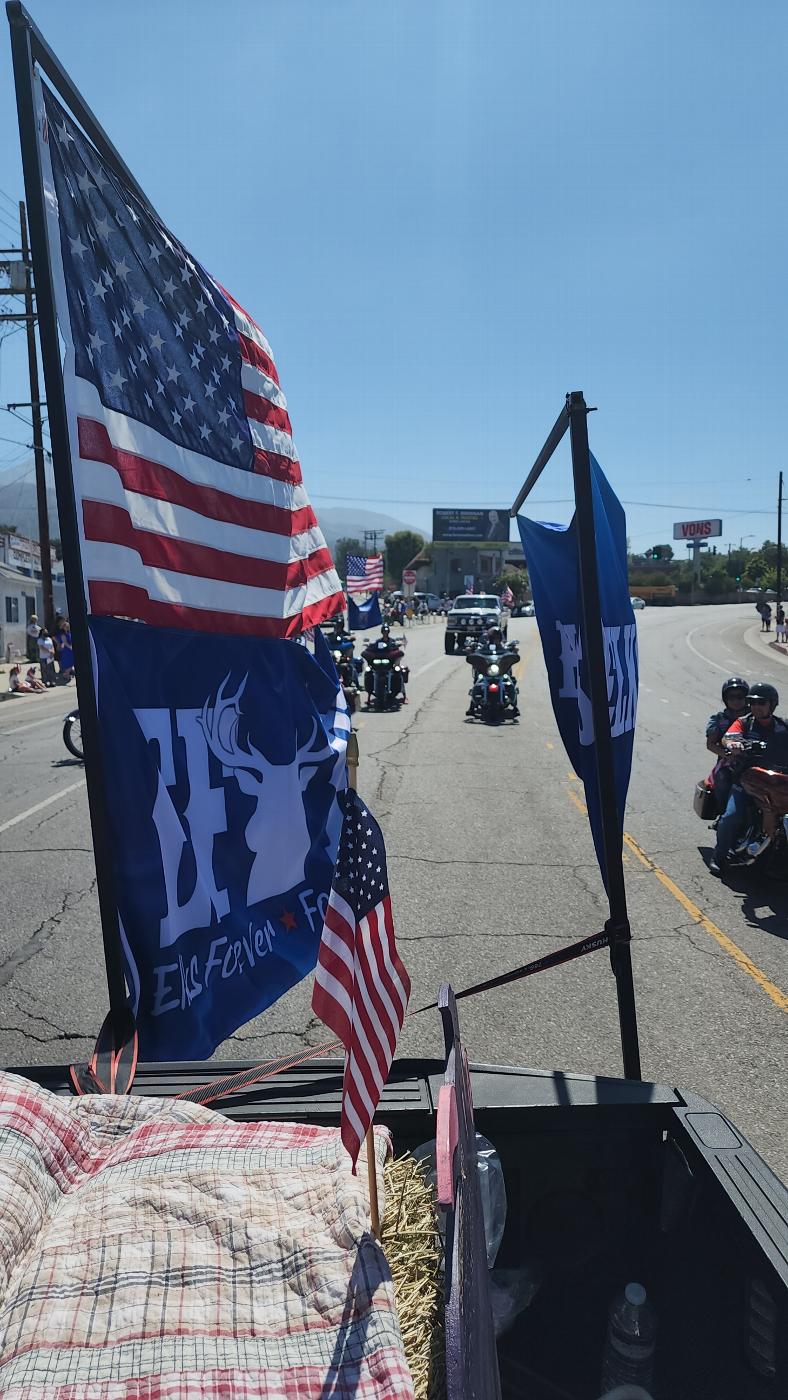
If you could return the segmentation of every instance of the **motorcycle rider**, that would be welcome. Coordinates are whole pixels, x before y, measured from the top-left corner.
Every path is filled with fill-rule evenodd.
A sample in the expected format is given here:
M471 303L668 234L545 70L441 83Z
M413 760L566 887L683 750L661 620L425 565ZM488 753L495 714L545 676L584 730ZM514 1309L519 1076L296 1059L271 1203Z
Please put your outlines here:
M466 657L467 664L472 665L474 655L485 655L502 654L508 651L516 651L516 646L504 642L501 629L496 624L487 629L485 638ZM514 689L514 702L512 710L512 718L518 718L520 713L517 703L518 693L516 683L513 676L505 678ZM474 713L473 700L473 685L469 693L472 701L466 711L466 717L473 717Z
M364 659L368 664L364 680L367 696L367 708L371 704L374 682L374 676L373 667L371 663L375 657L387 656L391 661L393 665L399 664L404 656L404 651L397 641L391 638L391 629L389 624L384 622L381 627L379 641L369 643L362 654ZM407 667L401 665L400 676L400 697L403 704L408 704L405 687L406 682L409 678L409 671ZM386 643L385 650L381 647L381 642Z
M755 765L788 769L788 725L774 713L780 700L776 688L768 682L757 682L751 686L747 695L748 714L736 719L724 737L723 748L735 757L732 766L732 785L727 806L718 823L716 847L709 868L713 875L720 876L725 873L730 854L747 822L750 799L737 780L746 768ZM754 753L736 752L737 742L744 739L761 741L768 747Z
M726 761L729 757L728 750L723 747L722 739L734 721L747 714L748 683L742 677L732 676L723 684L721 693L724 708L709 717L706 727L706 748L721 760L716 764L712 776L719 814L724 813L730 794L733 777L730 763Z

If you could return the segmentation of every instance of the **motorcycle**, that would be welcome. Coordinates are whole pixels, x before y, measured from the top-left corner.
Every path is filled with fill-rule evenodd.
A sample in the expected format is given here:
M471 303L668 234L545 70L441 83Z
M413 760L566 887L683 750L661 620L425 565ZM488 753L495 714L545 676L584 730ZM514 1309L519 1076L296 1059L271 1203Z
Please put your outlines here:
M356 711L359 692L359 676L362 663L354 657L354 649L355 637L347 633L328 639L332 657L343 689L343 693L350 715Z
M505 652L485 653L473 652L466 659L473 669L473 682L470 692L469 718L479 718L488 723L497 723L506 718L517 719L519 715L518 704L518 687L511 672L513 666L519 659L518 651L508 648Z
M743 770L738 781L750 798L750 816L745 829L738 839L729 857L729 866L741 868L753 866L757 862L771 870L780 867L788 874L788 773L781 769L769 768L755 764ZM697 785L694 802L695 812L705 820L721 815L714 792L713 773ZM732 748L732 752L761 753L768 747L763 741L742 739Z
M82 747L80 717L78 708L66 715L63 727L63 742L70 753L78 760L84 761L84 755Z
M364 681L367 698L367 708L373 706L380 711L402 703L405 699L404 686L409 676L408 668L401 665L404 652L399 644L380 639L371 643L363 650L362 657L367 666Z

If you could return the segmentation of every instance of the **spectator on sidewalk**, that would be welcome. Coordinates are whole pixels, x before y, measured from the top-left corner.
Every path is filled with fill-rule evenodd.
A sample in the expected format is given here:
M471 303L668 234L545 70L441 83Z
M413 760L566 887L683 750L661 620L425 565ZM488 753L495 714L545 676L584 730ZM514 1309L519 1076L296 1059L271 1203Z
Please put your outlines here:
M56 631L55 641L60 673L60 679L62 683L69 683L73 677L74 671L74 658L72 644L72 638L68 618L61 618L60 623Z
M38 638L38 650L41 678L46 688L50 688L56 686L55 671L55 649L53 641L46 629L41 628Z
M761 599L756 605L757 610L760 614L761 618L761 632L767 632L771 630L771 607L765 599Z
M34 663L38 661L39 654L37 643L41 629L38 623L37 614L32 614L28 622L26 629L26 653L28 661Z
M34 691L44 691L46 687L36 676L36 668L32 664L27 671L25 679L26 684Z
M11 667L9 674L9 689L12 694L22 694L35 693L37 687L29 684L21 678L19 665L17 664Z
M788 638L788 627L786 624L786 616L783 604L779 602L776 608L776 641L785 643Z

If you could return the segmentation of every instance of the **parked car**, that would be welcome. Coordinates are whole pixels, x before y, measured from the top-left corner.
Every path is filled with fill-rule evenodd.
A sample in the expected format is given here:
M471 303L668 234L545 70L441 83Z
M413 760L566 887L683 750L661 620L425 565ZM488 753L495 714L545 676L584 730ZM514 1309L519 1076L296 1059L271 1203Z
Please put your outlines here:
M430 613L438 613L441 608L441 598L433 593L418 592L414 592L413 597L414 604L419 605L424 599L427 603Z
M634 610L644 609L646 606L645 600L639 596L630 597L630 603Z
M515 618L522 617L531 617L535 615L535 611L533 602L514 604L511 610L511 616Z

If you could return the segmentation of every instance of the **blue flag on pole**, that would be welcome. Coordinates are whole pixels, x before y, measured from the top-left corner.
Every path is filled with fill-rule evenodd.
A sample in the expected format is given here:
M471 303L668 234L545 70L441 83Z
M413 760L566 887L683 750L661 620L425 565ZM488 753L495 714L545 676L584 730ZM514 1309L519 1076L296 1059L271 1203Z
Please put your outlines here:
M554 710L561 737L576 774L583 780L593 838L602 876L606 880L590 691L582 645L579 565L575 521L568 526L537 522L518 516L518 524L529 573ZM618 813L622 829L632 758L638 691L638 657L636 623L629 596L625 512L595 459L591 456L593 503L610 719Z
M337 795L345 787L348 714L324 640L317 634L314 656L299 642L185 633L111 618L92 618L89 623L95 658L100 733L113 855L113 874L132 1006L138 1023L141 1056L150 1060L207 1058L228 1035L271 1005L315 966L336 857L342 817Z
M358 605L354 601L352 597L348 597L348 625L351 632L367 630L381 625L382 621L378 593L374 593L366 603Z

